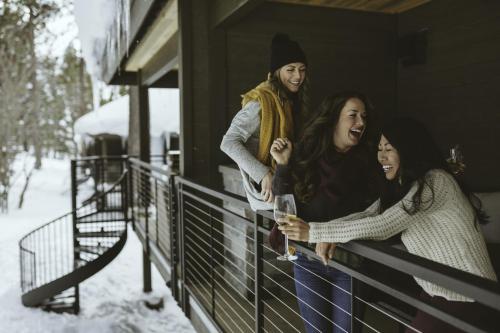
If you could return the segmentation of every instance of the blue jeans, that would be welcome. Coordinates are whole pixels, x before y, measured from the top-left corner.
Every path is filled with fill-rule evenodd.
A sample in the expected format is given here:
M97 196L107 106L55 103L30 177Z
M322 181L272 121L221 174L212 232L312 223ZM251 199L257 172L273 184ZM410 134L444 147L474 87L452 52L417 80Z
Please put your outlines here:
M314 260L309 260L306 256L299 254L294 266L295 285L301 314L304 322L307 333L318 332L350 332L351 326L351 279L350 275L331 267L323 265L320 261Z

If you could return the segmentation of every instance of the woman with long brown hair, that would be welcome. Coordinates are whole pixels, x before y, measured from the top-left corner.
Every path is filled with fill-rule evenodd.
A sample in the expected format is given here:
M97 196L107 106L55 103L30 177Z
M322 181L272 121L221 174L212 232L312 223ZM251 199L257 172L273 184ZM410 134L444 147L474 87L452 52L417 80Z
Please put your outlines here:
M271 148L271 153L277 164L276 172L273 181L273 190L276 194L293 193L296 199L298 215L316 221L325 221L367 208L376 193L376 169L370 157L369 130L372 126L373 109L366 97L356 92L343 92L325 98L318 111L316 116L306 127L302 138L295 148L292 157L292 142L287 138L276 139ZM294 269L298 302L307 332L337 332L350 331L351 311L350 301L351 279L349 275L339 270L327 267L320 262L298 252L298 259L294 263ZM351 263L357 259L344 252L337 250L335 259ZM333 254L333 248L328 244L322 244L323 248L316 250ZM270 239L273 245L277 239Z

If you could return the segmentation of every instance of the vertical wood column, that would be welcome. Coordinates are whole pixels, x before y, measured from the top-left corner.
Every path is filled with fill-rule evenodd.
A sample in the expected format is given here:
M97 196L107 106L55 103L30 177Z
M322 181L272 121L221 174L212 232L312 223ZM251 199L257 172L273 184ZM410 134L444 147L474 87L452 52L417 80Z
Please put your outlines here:
M138 71L136 80L137 86L130 87L130 112L131 116L129 128L129 144L128 151L134 155L137 154L140 160L148 163L150 162L150 121L149 106L148 87L143 84L141 73L142 72ZM142 200L146 214L146 235L145 243L143 247L143 288L144 292L149 292L152 290L151 271L151 262L149 256L148 218L147 217L149 205L149 178L145 174L143 179L139 182L142 184L139 190L146 195ZM139 143L132 146L135 142Z
M139 139L140 151L139 156L140 160L146 162L150 162L150 121L149 104L148 87L143 84L141 71L139 70L137 74L138 86L138 93L139 115Z
M179 42L178 49L179 69L180 107L180 172L182 176L192 176L193 146L193 139L192 118L193 110L192 63L193 46L192 35L192 0L178 1L178 18Z
M180 119L181 133L180 141L181 157L180 164L181 174L206 185L213 186L220 185L218 174L218 165L222 155L219 148L223 132L222 126L225 126L225 98L226 88L225 65L225 31L214 27L210 27L211 3L203 0L184 0L178 2L179 42L179 84L181 99L181 115Z

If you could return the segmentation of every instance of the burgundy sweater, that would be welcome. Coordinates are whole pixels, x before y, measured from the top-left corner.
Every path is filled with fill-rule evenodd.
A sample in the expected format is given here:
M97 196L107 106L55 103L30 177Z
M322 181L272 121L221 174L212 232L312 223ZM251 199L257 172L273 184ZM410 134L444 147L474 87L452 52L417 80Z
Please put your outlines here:
M296 195L297 215L306 221L324 222L366 209L378 196L377 185L381 175L381 168L377 166L375 155L371 155L363 148L356 148L344 154L332 152L320 159L315 171L319 181L315 193L308 202L300 202ZM294 185L291 166L278 165L273 179L272 190L275 195L290 193L294 193Z

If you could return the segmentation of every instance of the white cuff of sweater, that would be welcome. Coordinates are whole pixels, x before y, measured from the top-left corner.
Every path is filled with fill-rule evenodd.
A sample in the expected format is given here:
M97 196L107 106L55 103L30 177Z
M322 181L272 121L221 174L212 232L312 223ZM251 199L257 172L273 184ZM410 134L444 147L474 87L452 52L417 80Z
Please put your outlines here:
M321 242L321 236L322 232L321 223L309 222L311 223L308 223L310 227L309 232L309 243L317 243Z

